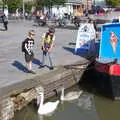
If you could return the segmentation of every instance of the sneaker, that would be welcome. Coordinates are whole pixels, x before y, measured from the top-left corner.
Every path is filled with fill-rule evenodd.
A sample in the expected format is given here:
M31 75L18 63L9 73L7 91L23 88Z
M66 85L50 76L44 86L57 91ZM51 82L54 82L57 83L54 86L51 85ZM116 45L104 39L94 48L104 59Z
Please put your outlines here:
M51 66L51 67L48 68L51 70L53 70L55 68Z
M39 68L40 69L45 67L45 65L40 65Z
M30 70L29 69L28 73L36 74L34 71Z

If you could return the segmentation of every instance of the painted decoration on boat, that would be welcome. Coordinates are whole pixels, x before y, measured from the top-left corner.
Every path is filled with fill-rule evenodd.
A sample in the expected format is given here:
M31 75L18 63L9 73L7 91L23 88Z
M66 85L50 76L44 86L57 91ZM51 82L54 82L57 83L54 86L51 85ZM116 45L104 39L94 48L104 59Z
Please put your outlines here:
M111 24L104 24L102 27L102 35L100 43L99 58L120 58L120 24L118 23L113 23Z
M96 35L95 34L95 30L93 24L87 23L82 23L79 28L78 30L76 43L75 52L76 53L80 51L87 50L91 49L90 48L91 43L94 38L95 40Z

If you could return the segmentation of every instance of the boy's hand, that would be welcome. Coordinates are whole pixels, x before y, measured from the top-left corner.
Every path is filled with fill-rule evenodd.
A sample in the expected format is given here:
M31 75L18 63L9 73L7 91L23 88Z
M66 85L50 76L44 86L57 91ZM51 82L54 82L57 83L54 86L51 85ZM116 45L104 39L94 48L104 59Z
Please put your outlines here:
M41 46L41 48L44 52L45 50L44 46Z
M52 48L50 48L49 47L48 52L51 52Z

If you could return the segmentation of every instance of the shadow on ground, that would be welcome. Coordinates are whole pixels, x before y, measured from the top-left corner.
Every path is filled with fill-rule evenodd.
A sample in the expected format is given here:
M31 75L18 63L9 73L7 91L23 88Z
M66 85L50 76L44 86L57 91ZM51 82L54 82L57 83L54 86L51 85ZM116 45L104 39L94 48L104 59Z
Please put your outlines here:
M38 65L39 67L42 63L39 59L35 58L34 58L32 62L32 63Z
M20 62L16 60L12 63L12 66L16 67L17 69L24 72L28 72L28 69Z
M67 25L65 26L56 26L57 29L66 29L73 30L77 30L79 29L75 26L74 25L72 26L68 25L70 26Z
M0 31L7 31L4 29L0 29Z
M75 53L75 48L68 47L64 47L62 48L70 52L71 52L75 55L82 57L83 57L88 60L89 60L93 57L95 57L95 53L93 53L86 51L82 51Z
M44 67L41 67L42 63L41 61L35 58L34 58L32 62L34 64L38 65L40 70L42 68ZM43 66L46 67L49 69L50 69L50 66L46 65Z
M75 47L76 43L72 42L69 42L68 45L70 46L65 47L67 46L63 46L63 50L64 49L74 54L75 55L77 55L85 58L86 59L90 60L91 58L95 58L99 56L99 48L100 42L99 41L96 43L95 44L94 50L90 51L82 49L77 51L76 53L75 50L76 45Z
M62 26L50 25L40 26L36 24L32 24L34 25L32 26L39 27L50 28L48 27L53 26L57 29L62 29L75 30L79 30L77 29L79 28L74 25L70 25Z
M17 69L23 72L27 73L28 71L28 69L20 62L16 60L12 63L12 66L16 67ZM38 65L40 70L42 68L44 68L39 66L42 65L42 62L39 60L35 58L34 58L32 62L34 64ZM50 66L46 65L43 66L46 67L49 69L50 69Z

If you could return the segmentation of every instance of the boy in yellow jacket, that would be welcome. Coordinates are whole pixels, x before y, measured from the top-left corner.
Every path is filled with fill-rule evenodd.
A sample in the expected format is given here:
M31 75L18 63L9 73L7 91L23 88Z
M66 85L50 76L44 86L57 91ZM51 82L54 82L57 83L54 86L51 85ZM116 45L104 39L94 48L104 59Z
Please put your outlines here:
M45 67L44 62L46 54L47 56L48 54L50 64L49 69L52 70L53 70L53 66L51 56L51 51L53 47L53 42L54 44L55 37L54 32L55 34L55 28L54 27L50 27L48 31L49 32L44 33L41 38L42 40L42 49L43 53L42 60L42 65L41 63L40 68Z

